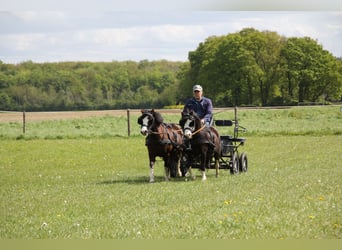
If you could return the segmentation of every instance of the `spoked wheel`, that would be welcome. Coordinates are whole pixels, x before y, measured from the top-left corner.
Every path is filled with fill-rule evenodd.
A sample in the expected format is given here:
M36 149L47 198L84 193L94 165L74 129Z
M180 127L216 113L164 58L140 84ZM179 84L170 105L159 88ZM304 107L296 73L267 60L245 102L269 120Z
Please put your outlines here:
M234 151L233 155L232 156L231 162L232 162L230 170L230 172L232 175L240 173L239 172L239 159L237 151Z
M248 161L246 153L243 152L240 156L239 163L239 168L240 172L247 172L248 168Z

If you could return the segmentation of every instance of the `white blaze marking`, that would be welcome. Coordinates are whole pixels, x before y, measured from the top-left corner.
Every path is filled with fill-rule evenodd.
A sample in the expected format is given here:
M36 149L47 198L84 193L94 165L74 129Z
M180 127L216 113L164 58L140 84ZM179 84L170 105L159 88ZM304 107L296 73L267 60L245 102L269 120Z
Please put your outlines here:
M187 138L191 138L192 137L192 133L193 127L190 126L191 121L192 122L191 120L187 120L184 125L184 134Z
M146 135L146 134L148 130L147 128L148 124L149 118L150 117L146 116L142 119L142 125L141 130L140 132L145 135Z

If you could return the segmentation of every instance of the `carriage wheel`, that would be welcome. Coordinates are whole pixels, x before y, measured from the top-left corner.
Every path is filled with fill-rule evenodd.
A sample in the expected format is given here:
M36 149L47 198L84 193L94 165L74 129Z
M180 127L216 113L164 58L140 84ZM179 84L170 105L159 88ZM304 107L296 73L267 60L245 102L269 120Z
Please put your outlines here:
M239 163L239 170L242 172L247 172L248 168L248 161L246 153L243 152L240 156Z
M237 174L238 174L239 170L239 159L237 151L234 151L234 152L232 156L231 162L232 162L230 170L230 172L232 175Z

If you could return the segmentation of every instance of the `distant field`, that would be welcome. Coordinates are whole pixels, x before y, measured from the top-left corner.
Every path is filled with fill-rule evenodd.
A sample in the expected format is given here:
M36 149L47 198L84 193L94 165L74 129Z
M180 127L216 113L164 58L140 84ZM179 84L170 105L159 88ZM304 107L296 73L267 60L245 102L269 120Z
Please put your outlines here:
M136 119L140 113L131 112L132 137L127 137L127 123L126 110L121 114L102 114L98 116L59 118L28 121L26 134L22 135L20 121L0 121L0 175L1 191L0 239L342 239L342 132L342 113L339 106L297 107L287 109L239 109L239 123L248 129L247 133L240 135L247 138L246 144L239 150L248 153L249 169L247 173L231 176L227 170L220 170L220 177L216 178L213 170L208 171L208 180L204 183L198 178L187 182L182 178L176 178L167 183L163 179L163 163L159 159L156 168L156 183L148 184L148 160L144 137L140 135ZM233 110L215 110L216 119L228 119L234 116ZM160 110L166 122L178 122L180 113L168 113ZM232 128L220 128L223 134L230 133Z
M26 118L25 135L23 135L22 113L0 113L0 139L37 139L92 138L97 137L104 138L116 136L127 136L128 132L127 119L127 110L115 110L111 111L90 111L68 112L40 112L26 113ZM342 135L342 117L341 106L317 106L315 107L296 107L280 109L254 109L238 108L238 115L239 123L249 130L244 136L304 135ZM137 119L140 114L140 110L130 110L130 126L131 136L140 136L139 129ZM158 110L163 116L165 122L179 123L181 110L176 110ZM215 109L214 114L215 119L234 119L234 110L231 108L227 109ZM222 134L231 134L233 128L229 127L218 128Z
M77 119L82 119L92 117L99 117L108 115L116 117L119 116L127 116L127 112L134 115L138 115L141 111L137 109L131 109L127 110L108 110L86 111L67 111L45 112L25 112L26 117L27 121L32 122L41 121L54 120ZM0 122L22 122L23 118L23 112L0 112ZM164 110L161 112L169 114L179 113L179 110Z

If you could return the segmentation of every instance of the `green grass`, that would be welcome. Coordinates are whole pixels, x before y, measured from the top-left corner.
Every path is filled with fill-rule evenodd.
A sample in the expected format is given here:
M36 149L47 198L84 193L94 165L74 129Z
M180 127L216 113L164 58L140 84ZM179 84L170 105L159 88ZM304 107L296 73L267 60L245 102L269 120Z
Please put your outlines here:
M276 110L239 110L240 124L248 128L246 145L239 150L247 152L249 163L248 173L231 176L227 170L221 170L219 178L215 178L215 170L209 170L207 182L201 182L198 170L193 171L199 177L195 180L186 182L182 177L164 183L163 162L159 160L156 167L156 183L148 184L149 169L144 137L140 135L136 117L132 117L132 136L128 138L125 117L103 117L57 121L32 122L27 124L27 133L22 137L19 123L0 123L0 174L1 192L0 239L210 239L342 239L342 167L342 127L340 107L336 106L321 107L298 107ZM217 119L233 119L233 110L215 114ZM164 117L166 122L178 122L179 116L169 115ZM219 128L225 134L233 132L231 128Z
M340 106L322 106L318 107L294 107L287 109L270 109L250 110L242 109L238 110L239 123L248 129L247 136L304 135L342 135L342 114ZM0 139L57 139L96 138L105 138L119 136L127 137L127 120L126 116L111 116L107 115L102 117L92 117L84 119L59 120L53 121L27 122L25 135L22 134L22 124L19 122L0 122ZM139 127L136 121L138 116L132 113L131 118L131 136L140 136ZM215 119L234 119L234 110L215 112ZM163 110L159 110L163 116L165 122L171 122L178 123L180 118L180 110L179 115L175 114L163 114ZM232 127L220 127L219 130L222 134L232 134Z
M180 177L167 183L163 181L163 164L159 160L156 168L156 183L148 184L148 166L147 155L143 137L100 139L39 140L2 140L0 149L1 199L1 239L65 238L90 239L198 239L287 239L342 238L342 191L341 184L342 170L340 167L342 142L342 136L294 136L288 137L280 136L275 139L271 137L250 137L243 149L248 153L250 168L246 174L231 176L227 170L221 170L219 178L215 179L213 170L208 171L208 180L202 184L200 178L186 182Z
M54 120L52 121L26 122L26 132L24 136L22 133L22 123L16 122L0 123L0 139L61 139L84 138L96 138L94 137L104 138L116 136L127 136L127 118L122 116L115 117L107 115L102 117L91 117L83 119ZM132 135L139 135L139 129L136 122L137 120L137 116L133 116Z
M263 136L284 135L342 135L342 117L341 106L321 106L319 107L295 107L283 109L243 110L245 109L238 110L238 119L240 124L248 129L247 135ZM229 112L224 112L215 114L215 119L234 119L234 115L233 111ZM222 133L229 132L229 128L219 128Z

